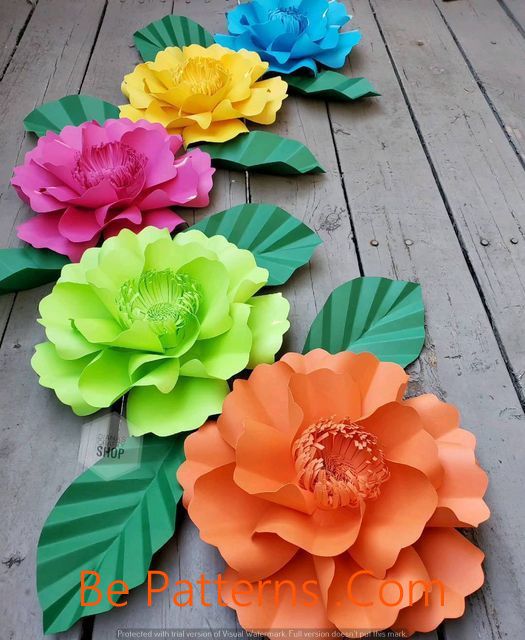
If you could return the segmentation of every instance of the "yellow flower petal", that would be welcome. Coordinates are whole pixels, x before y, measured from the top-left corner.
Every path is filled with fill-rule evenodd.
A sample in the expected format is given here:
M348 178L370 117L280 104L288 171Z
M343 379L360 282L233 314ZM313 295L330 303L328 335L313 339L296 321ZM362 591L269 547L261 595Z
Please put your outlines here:
M227 141L242 133L248 132L247 128L241 120L230 120L228 121L214 122L208 129L204 130L196 125L192 127L187 127L183 129L182 133L185 145L187 146L195 142L203 141L210 142L214 142L218 143Z

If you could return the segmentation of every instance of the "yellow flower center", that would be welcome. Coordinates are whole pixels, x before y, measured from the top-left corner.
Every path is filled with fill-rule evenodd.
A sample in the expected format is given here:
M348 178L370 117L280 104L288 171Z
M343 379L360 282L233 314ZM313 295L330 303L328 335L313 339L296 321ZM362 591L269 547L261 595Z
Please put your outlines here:
M176 68L173 73L174 83L187 85L194 94L212 96L225 86L230 79L230 74L226 67L217 60L212 58L204 57L195 57L189 59L182 65Z
M176 334L183 330L191 319L195 317L200 304L201 297L197 283L189 275L176 273L170 269L160 271L154 270L146 271L137 279L129 280L121 286L116 302L122 320L125 326L129 327L137 320L146 321L154 333L160 336L168 334Z
M294 443L292 449L299 482L303 488L313 492L315 500L320 507L327 509L346 507L357 507L361 501L377 498L380 493L380 486L391 477L382 452L377 443L377 438L349 420L344 418L341 422L335 422L331 419L323 419L308 427Z

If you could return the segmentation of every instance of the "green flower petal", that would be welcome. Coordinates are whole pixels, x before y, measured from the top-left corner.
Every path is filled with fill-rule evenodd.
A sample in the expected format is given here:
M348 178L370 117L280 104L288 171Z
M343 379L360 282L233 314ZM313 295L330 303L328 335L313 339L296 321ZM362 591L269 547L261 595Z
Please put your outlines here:
M216 252L217 257L226 268L230 277L229 295L232 302L245 302L255 293L267 283L269 274L267 270L257 266L254 256L250 251L240 249L235 245L229 242L222 236L214 236L209 238L197 230L190 230L176 236L179 238L189 238L195 241L206 241L206 246Z
M53 389L61 402L70 406L77 415L83 416L91 414L97 411L98 407L89 405L80 394L79 387L79 378L82 372L93 358L89 356L74 360L65 360L61 358L53 344L47 342L36 345L31 364L36 373L40 376L40 384L47 388Z
M253 335L253 344L250 354L248 368L254 368L257 364L274 362L274 356L281 347L284 333L288 330L291 323L287 320L290 308L288 300L283 297L281 293L257 296L250 301L251 311L248 323Z
M134 386L156 386L158 390L164 393L168 393L174 389L179 377L180 363L178 358L174 358L152 355L143 355L139 356L133 356L130 362L130 373L132 376Z
M130 352L120 351L109 348L106 349L89 364L85 367L80 376L79 383L80 392L87 403L100 408L110 406L119 398L126 393L133 383L129 373L129 362L132 354Z
M184 273L193 278L198 284L201 295L201 300L198 313L200 324L200 339L206 339L214 337L227 331L232 326L232 320L230 316L230 302L228 296L228 289L229 277L225 267L220 262L204 258L198 258L180 268L179 272Z
M233 303L231 311L233 323L229 331L215 338L198 342L185 358L185 362L181 367L181 375L200 377L210 377L227 379L246 368L252 344L252 333L248 325L248 321L250 313L250 306L245 304Z
M169 237L160 239L146 247L145 252L145 259L144 270L158 270L171 269L176 271L186 264L198 258L207 258L213 260L217 260L217 256L205 243L199 242L184 242L180 239L187 234L178 234L173 240Z
M91 318L77 319L74 324L79 331L88 341L110 346L143 351L151 351L159 353L164 353L164 348L160 341L158 336L154 333L146 322L137 321L128 329L124 329L114 320L99 320Z
M42 318L41 322L45 327L55 325L63 326L70 323L70 321L80 317L85 317L109 319L113 317L91 286L84 284L79 284L68 282L61 282L56 284L51 293L40 301L39 310Z
M210 415L214 415L220 413L223 401L229 390L226 382L221 380L180 377L173 391L166 394L162 393L155 387L134 387L129 394L127 405L127 418L130 434L134 436L139 436L149 432L162 436L167 436L180 432L194 429L202 425Z

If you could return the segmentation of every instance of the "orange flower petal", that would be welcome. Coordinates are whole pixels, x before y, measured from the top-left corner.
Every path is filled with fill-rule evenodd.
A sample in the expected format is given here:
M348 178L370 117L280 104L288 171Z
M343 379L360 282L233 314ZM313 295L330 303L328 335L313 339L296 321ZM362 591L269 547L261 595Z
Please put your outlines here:
M459 428L460 420L460 416L456 407L440 400L434 394L426 394L404 401L403 404L413 408L419 415L422 421L424 428L436 439L440 438L446 434L453 432Z
M327 616L322 594L327 591L328 585L324 583L331 574L329 564L331 560L319 564L308 554L299 552L287 565L263 582L256 582L249 585L240 583L244 576L230 569L226 571L224 577L227 583L222 591L223 600L236 611L241 625L244 629L264 634L274 629L289 629L293 628L323 630L335 628Z
M293 371L288 365L280 362L270 365L262 364L255 368L248 380L235 380L233 390L226 398L223 405L223 411L217 423L222 436L230 445L235 447L238 439L244 431L244 422L249 419L281 429L287 430L290 423L294 423L299 413L299 409L291 402L288 384Z
M297 547L281 539L277 535L256 533L256 527L259 520L268 508L268 502L249 495L240 489L233 481L234 463L216 469L198 478L194 486L194 495L189 505L188 512L191 519L199 529L201 539L217 547L228 565L243 574L245 578L253 580L266 577L279 569L295 555Z
M315 555L324 556L332 556L340 554L349 548L356 539L360 528L362 518L361 509L348 507L331 510L316 509L313 514L309 515L278 505L272 505L259 519L256 530L260 532L272 532L291 543Z
M303 413L303 427L307 427L315 423L321 418L329 418L334 415L336 420L347 417L355 421L361 414L361 400L358 388L352 377L347 374L338 374L327 369L320 369L307 374L293 374L290 379L290 390L295 401Z
M290 451L291 444L294 437L297 426L289 432L285 433L267 425L248 419L245 423L245 430L237 442L236 453L236 467L234 475L235 482L249 494L255 494L288 507L311 513L316 507L312 493L304 490L294 483L297 475Z
M428 580L428 574L423 563L413 548L409 547L400 552L397 562L387 573L383 581L365 572L347 554L337 557L334 579L329 591L328 617L342 632L352 638L364 636L371 632L389 628L395 621L400 610L409 604L411 595L414 601L422 596L422 588L417 586L410 587L410 581Z
M179 468L177 472L177 478L184 490L183 503L186 509L193 496L193 489L196 479L213 469L235 461L235 452L222 438L214 421L209 421L185 439L184 446L186 460Z
M370 416L359 422L363 429L377 436L379 440L378 444L382 450L387 460L411 466L423 472L437 488L441 482L443 473L438 456L438 448L435 440L424 428L417 412L411 408L396 402L392 402L380 407Z
M412 606L406 608L401 611L394 625L394 629L412 634L417 631L426 632L433 630L446 618L458 618L465 612L465 597L480 588L483 583L484 577L481 564L485 555L455 530L427 528L421 538L414 546L425 565L431 580L439 580L445 588L441 588L438 582L426 599L422 598Z
M387 569L393 566L401 549L415 542L419 537L426 523L432 515L437 505L437 495L436 491L426 476L415 468L389 462L390 478L381 487L381 495L374 501L367 501L361 529L357 540L350 550L351 555L361 567L371 571L378 577L383 577Z
M482 499L488 486L488 478L486 474L477 464L472 450L461 445L445 442L438 442L439 455L444 472L443 482L438 489L438 506L436 512L429 522L428 526L462 527L471 526L477 526L488 518L490 514L488 507Z
M408 382L408 375L399 365L380 361L373 355L369 353L356 354L349 352L344 352L333 355L322 349L316 349L304 355L293 353L284 354L280 362L285 362L298 373L308 373L320 369L329 369L337 373L347 373L353 377L360 390L362 402L362 415L367 415L382 405L394 401L401 401Z

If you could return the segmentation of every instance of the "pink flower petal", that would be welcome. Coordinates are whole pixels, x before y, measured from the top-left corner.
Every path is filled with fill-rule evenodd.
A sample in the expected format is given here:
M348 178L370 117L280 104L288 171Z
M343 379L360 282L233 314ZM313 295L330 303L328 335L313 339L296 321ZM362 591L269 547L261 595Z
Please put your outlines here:
M101 227L97 221L95 216L93 210L75 208L70 206L62 215L58 224L58 232L68 240L75 243L90 241L95 237L99 236L101 231Z

